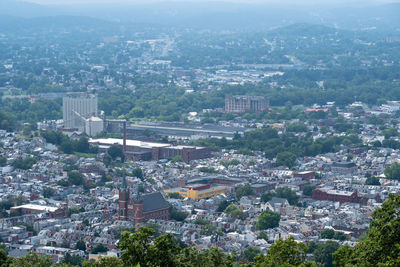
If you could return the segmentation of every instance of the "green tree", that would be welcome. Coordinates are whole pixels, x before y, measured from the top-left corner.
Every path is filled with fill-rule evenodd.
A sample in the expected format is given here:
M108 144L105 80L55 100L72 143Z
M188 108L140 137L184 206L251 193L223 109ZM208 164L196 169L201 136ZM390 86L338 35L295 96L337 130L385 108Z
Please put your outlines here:
M54 196L55 192L55 190L49 187L45 187L43 190L43 197L46 198L52 198L50 197Z
M290 205L296 205L298 202L299 197L294 190L293 190L286 186L282 187L279 187L275 189L276 193L276 196L280 198L284 198L287 199Z
M171 193L169 193L168 196L169 198L178 199L183 199L183 198L179 193L175 192Z
M138 178L142 180L143 180L143 172L141 168L135 168L134 170L133 168L132 174L133 176Z
M250 185L251 184L246 184L246 185L239 187L236 190L236 198L239 200L244 196L254 195L254 191Z
M286 126L286 131L289 132L307 132L307 127L304 123L300 122L295 122L293 123L288 123Z
M199 170L200 172L209 173L218 173L217 169L216 171L214 167L208 167L202 166L204 167L200 167Z
M335 233L335 231L333 229L327 228L325 229L321 232L321 238L326 239L332 239L334 237Z
M83 261L83 258L81 256L77 255L72 255L68 253L66 253L66 254L62 260L61 262L62 264L66 264L74 266L81 266Z
M225 210L230 204L231 203L226 200L224 200L220 202L217 209L217 212L221 212L225 211Z
M108 248L101 243L97 244L92 250L91 253L96 254L106 252L108 251Z
M265 239L263 240L268 241L268 235L264 232L260 232L259 237L258 235L257 239Z
M60 147L59 147L62 152L66 154L72 154L74 151L75 150L73 142L72 142L69 140L64 140L60 145Z
M242 256L247 261L253 262L255 257L259 255L260 255L261 251L260 249L256 247L250 247L252 246L248 247L243 251Z
M26 136L30 136L31 134L31 129L30 125L24 125L23 130L23 135Z
M200 251L194 248L186 248L181 251L177 257L177 262L176 266L183 266L187 267L192 266L200 267L204 266L233 267L233 260L236 256L223 253L220 249L216 248L212 248L204 251Z
M258 217L258 219L256 225L257 229L262 230L278 227L279 225L280 218L280 214L269 210L265 210L267 211L263 211Z
M247 216L245 212L242 211L239 207L232 203L233 204L228 205L224 211L225 213L229 214L234 218L240 219L244 220Z
M86 251L86 245L84 241L83 240L79 240L76 244L75 249L79 250Z
M183 162L183 160L182 156L178 155L176 156L171 159L171 163Z
M208 236L213 235L214 235L218 232L218 228L215 226L208 223L208 224L202 226L200 233L202 235Z
M347 239L347 236L342 232L335 232L334 236L333 238L337 240L343 241Z
M307 246L303 243L298 243L291 237L287 238L289 239L284 240L280 239L267 250L266 255L258 255L255 259L256 266L266 266L277 267L284 266L289 267L300 266L305 263L305 258L308 250Z
M137 190L139 191L137 192L144 193L145 191L145 189L143 185L141 184L139 185Z
M108 155L110 155L112 159L112 160L116 160L117 158L121 158L122 163L123 162L125 158L124 153L121 146L117 145L112 145L107 151Z
M13 161L11 165L15 168L18 169L28 170L28 169L32 168L32 166L38 161L34 158L32 157L27 157L23 159L17 159Z
M276 166L287 166L288 168L292 168L295 164L296 159L296 155L290 152L281 152L277 154L276 159Z
M188 213L181 211L176 210L176 209L171 206L170 207L170 215L171 219L178 221L183 221L187 218L188 214Z
M3 167L7 165L7 158L2 156L0 156L0 167Z
M110 166L110 165L112 162L112 158L108 153L104 155L103 159L103 163L104 163L106 167Z
M312 196L312 191L317 187L314 185L307 185L303 187L303 194L307 196Z
M82 224L86 226L90 226L90 223L88 219L87 218L83 220L82 223Z
M353 248L346 246L341 247L333 254L335 266L372 266L398 266L400 262L400 195L396 195L390 194L387 200L383 203L381 208L376 209L373 213L366 239L362 240Z
M72 171L67 173L67 179L69 184L74 185L78 185L76 186L83 185L86 183L86 182L83 175L80 173L76 171Z
M392 164L391 165L386 167L384 171L385 176L389 179L398 180L400 180L400 164L396 162Z
M16 126L15 122L15 118L9 113L4 112L0 111L0 129L5 130L11 132L9 131L14 131Z
M376 185L380 186L381 185L379 180L381 180L377 177L373 176L369 177L368 177L365 182L365 185Z
M398 131L396 130L398 129L392 128L388 129L386 129L382 131L383 136L384 134L385 139L389 139L390 137L394 137L399 135Z
M1 267L5 266L9 266L9 262L12 260L8 257L7 252L7 251L2 248L0 250L0 265Z
M261 197L261 202L265 203L271 200L272 198L272 197L276 196L276 193L274 192L268 192L264 193Z
M122 239L120 243L120 246L123 251L121 257L124 263L128 266L134 266L138 264L141 266L176 266L176 257L180 250L179 246L175 242L173 236L170 234L162 235L154 239L151 245L151 238L155 232L153 229L140 227L138 232L131 234L126 232L122 234Z
M124 265L122 260L116 257L101 257L96 261L92 260L88 261L83 261L82 266L83 267L111 267L109 266L116 267L122 267L126 266Z
M84 137L82 137L77 141L76 146L76 151L79 152L84 153L88 153L90 149L89 145L88 138Z
M323 244L323 243L317 245L317 246L313 253L314 255L314 260L318 263L320 263L324 265L322 266L329 267L333 267L333 258L332 256L334 252L336 252L339 247L338 243L334 241L327 241L327 242Z
M35 253L31 252L29 252L26 256L19 258L13 258L9 266L12 267L23 267L28 266L41 267L45 267L54 266L50 257L44 257L40 256Z

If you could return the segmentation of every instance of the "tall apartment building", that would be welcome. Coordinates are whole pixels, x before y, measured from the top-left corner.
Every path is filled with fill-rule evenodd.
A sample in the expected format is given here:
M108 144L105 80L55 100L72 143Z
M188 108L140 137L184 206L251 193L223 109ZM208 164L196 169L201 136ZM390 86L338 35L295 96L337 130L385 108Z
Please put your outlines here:
M269 100L264 97L258 96L228 96L225 100L225 112L236 113L243 113L250 110L253 111L257 112L262 111L268 108L269 106Z
M64 128L71 129L77 129L82 132L86 132L85 125L87 124L86 120L93 117L93 116L98 117L98 101L97 96L93 95L81 94L77 94L75 95L70 95L63 98L63 112Z

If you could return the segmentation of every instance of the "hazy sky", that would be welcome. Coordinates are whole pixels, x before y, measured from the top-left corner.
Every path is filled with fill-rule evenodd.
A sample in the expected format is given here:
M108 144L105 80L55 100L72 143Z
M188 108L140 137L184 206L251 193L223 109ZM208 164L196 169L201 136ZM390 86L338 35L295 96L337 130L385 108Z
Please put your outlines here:
M201 0L203 1L195 0L26 0L24 1L37 3L42 4L73 4L78 3L82 4L99 3L138 3L161 2L194 2L217 1L231 2L248 3L266 3L289 4L293 4L297 5L306 4L317 4L321 5L322 3L327 4L347 4L356 2L357 3L369 4L380 3L400 2L400 0L338 0L278 0Z

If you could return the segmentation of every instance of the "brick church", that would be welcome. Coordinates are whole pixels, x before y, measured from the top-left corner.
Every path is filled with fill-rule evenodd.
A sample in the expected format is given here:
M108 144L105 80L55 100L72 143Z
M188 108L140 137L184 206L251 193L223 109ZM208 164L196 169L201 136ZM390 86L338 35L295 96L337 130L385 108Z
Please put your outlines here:
M140 223L145 222L150 219L159 219L166 220L170 219L169 206L168 202L164 199L163 195L159 192L141 195L140 196L137 192L136 196L130 196L130 192L127 187L125 178L123 178L122 187L119 191L119 219L132 221L135 223Z

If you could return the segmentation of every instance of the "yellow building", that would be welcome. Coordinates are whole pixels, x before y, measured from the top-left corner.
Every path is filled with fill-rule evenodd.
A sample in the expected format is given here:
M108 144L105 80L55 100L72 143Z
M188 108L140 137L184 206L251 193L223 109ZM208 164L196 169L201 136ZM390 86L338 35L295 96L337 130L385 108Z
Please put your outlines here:
M196 199L203 199L211 197L222 194L226 194L230 191L230 187L222 186L212 186L209 185L205 186L195 186L176 188L168 189L164 190L164 193L168 194L173 193L177 193L181 196L185 198Z

